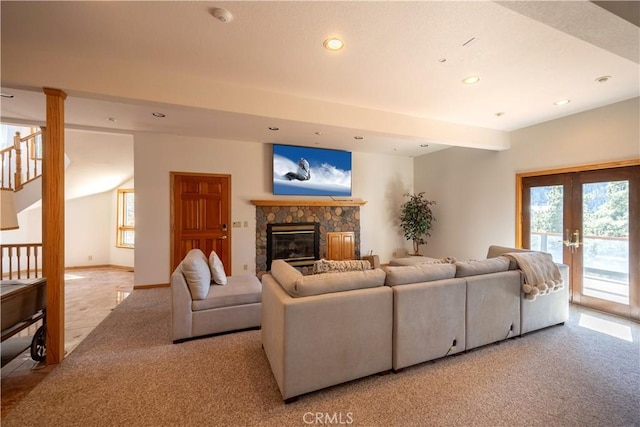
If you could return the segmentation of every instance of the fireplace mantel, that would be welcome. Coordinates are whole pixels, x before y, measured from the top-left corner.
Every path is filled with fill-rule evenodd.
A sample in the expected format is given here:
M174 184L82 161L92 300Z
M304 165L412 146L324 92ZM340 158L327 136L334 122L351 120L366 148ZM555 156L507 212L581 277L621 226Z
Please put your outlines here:
M362 206L368 202L361 200L317 200L285 199L272 199L270 200L250 200L251 203L256 206Z

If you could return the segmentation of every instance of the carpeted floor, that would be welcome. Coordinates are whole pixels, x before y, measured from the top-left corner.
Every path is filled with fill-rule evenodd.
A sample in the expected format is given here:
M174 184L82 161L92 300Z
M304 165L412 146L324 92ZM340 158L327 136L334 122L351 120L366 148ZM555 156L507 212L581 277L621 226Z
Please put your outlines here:
M173 426L179 425L252 426L295 426L331 424L377 426L639 426L640 421L640 327L635 322L621 321L630 331L631 342L583 327L578 324L585 315L601 316L573 306L570 320L566 325L551 328L463 354L409 368L398 374L376 375L309 394L288 405L283 403L261 346L260 331L248 331L206 338L173 345L170 336L169 288L135 291L121 304L2 421L4 426L50 425L79 426Z

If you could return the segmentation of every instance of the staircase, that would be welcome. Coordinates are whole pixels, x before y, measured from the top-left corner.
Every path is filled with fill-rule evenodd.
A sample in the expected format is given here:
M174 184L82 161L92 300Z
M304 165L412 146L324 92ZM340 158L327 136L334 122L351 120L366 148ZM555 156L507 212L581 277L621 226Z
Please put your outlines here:
M42 175L42 147L43 129L22 138L18 131L13 138L13 145L0 150L0 189L12 191L15 201L14 206L15 214L23 210L41 197L41 187L35 181ZM42 243L16 243L0 245L0 255L2 259L0 265L0 279L17 279L43 276L40 269L42 248ZM1 208L6 209L9 204Z
M42 172L42 134L42 130L21 138L19 131L14 137L13 145L0 150L0 188L18 191L22 189L26 184L40 177Z

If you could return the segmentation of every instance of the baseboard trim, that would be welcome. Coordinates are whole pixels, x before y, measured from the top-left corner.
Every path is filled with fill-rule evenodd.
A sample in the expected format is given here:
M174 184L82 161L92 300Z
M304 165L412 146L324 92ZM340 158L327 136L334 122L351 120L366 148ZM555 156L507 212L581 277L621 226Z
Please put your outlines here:
M103 264L99 265L95 265L77 266L69 266L65 267L65 270L69 270L90 269L100 269L107 268L123 270L129 270L133 271L134 267L125 266L109 264Z
M134 285L133 290L143 290L157 288L165 288L170 287L170 283L164 283L160 284L156 284L138 285Z

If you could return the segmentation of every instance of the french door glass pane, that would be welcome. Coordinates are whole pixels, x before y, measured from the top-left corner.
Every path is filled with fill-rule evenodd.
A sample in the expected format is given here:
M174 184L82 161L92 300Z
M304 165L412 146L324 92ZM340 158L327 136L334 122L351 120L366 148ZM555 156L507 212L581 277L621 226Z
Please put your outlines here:
M583 184L583 203L583 294L594 297L629 305L629 181L612 181Z
M546 252L550 253L553 257L554 262L563 263L563 185L548 186L532 187L530 191L530 249Z

